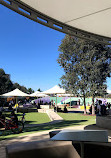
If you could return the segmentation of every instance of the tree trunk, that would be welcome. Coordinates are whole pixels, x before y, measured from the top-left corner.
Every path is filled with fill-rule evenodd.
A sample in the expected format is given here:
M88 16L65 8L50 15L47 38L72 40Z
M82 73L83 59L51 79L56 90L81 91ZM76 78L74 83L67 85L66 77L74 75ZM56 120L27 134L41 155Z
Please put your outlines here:
M94 102L94 96L93 94L92 101L92 115L95 115L95 111Z
M84 101L84 114L86 114L86 104L85 99L85 95L83 95Z

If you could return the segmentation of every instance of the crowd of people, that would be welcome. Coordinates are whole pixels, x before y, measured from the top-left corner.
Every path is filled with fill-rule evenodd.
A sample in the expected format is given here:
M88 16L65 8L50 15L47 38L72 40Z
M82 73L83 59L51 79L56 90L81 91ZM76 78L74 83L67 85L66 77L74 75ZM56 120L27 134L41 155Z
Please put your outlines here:
M101 116L103 116L108 114L110 110L111 104L107 102L106 102L105 98L103 101L98 99L96 99L95 106L95 114L99 116L103 115ZM89 110L90 112L91 114L92 112L92 105Z

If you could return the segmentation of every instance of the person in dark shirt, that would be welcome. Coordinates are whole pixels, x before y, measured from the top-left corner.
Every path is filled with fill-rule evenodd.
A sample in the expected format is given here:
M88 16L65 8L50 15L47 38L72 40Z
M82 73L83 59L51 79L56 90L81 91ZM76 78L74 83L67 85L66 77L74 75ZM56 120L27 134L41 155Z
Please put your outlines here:
M14 111L12 111L11 114L11 119L14 123L18 124L18 118Z

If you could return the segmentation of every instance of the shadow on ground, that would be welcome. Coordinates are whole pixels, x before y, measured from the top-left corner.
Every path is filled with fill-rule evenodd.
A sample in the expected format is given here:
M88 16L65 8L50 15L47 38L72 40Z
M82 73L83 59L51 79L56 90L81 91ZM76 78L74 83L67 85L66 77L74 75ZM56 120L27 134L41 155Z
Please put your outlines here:
M37 129L44 130L56 129L68 127L68 126L81 125L82 122L86 122L88 120L73 120L65 121L64 119L64 121L54 124L48 124L41 126L37 127L29 128L25 128L25 131L30 130L28 131L32 131L35 129L33 128Z
M68 113L75 113L84 114L84 111L75 111L71 110L73 111L68 111Z
M44 125L40 126L40 125L33 127L25 127L23 131L23 133L28 134L28 132L32 132L39 131L40 132L41 131L50 130L54 129L52 130L57 129L59 129L71 126L77 125L81 125L82 122L86 122L88 120L71 120L65 121L66 120L63 121L58 123L52 124L49 123L48 125L48 123ZM14 137L16 135L14 134L9 130L7 131L2 131L1 135L0 133L1 136L5 136L12 135L12 133Z

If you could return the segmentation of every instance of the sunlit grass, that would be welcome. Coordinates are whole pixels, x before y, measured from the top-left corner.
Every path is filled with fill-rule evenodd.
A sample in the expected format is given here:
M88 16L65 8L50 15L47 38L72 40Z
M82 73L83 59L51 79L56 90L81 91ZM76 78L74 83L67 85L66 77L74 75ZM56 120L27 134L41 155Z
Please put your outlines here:
M48 124L40 126L32 127L25 128L23 132L19 134L14 134L10 131L4 131L0 137L0 140L14 137L21 136L29 134L38 132L42 131L51 130L60 129L73 126L73 127L75 126L86 125L95 124L95 122L96 116L93 116L73 113L58 113L64 120L61 122L54 124ZM49 123L50 121L49 117L47 120L47 114L41 113L27 113L25 116L26 122L30 124L34 124L47 123L49 119ZM19 112L19 117L21 117L21 115Z

